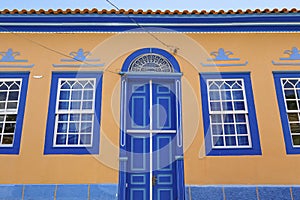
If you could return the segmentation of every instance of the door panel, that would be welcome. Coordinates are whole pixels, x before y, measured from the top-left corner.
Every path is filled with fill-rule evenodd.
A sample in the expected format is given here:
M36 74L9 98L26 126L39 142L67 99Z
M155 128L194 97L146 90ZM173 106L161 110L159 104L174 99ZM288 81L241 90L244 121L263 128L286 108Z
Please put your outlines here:
M169 199L173 199L176 195L176 176L175 171L176 168L174 160L174 150L176 142L174 142L175 134L169 134L171 133L165 134L159 133L153 136L153 163L156 167L153 172L153 176L154 176L156 180L153 186L153 199L158 200Z
M162 82L149 80L144 80L140 81L134 80L129 80L127 86L127 95L128 101L126 115L126 147L128 156L126 180L127 184L127 189L126 198L137 200L169 200L176 199L176 169L174 160L176 149L176 98L174 90L174 81L166 81Z
M174 92L174 83L166 81L162 83L158 83L157 81L153 81L152 88L153 86L153 130L175 130L176 128L176 106L175 102L176 100Z
M127 134L127 143L130 148L129 150L130 154L128 160L127 184L128 191L126 199L133 200L149 200L149 184L150 180L149 173L149 148L150 150L149 141L149 134Z
M127 129L145 129L145 130L149 129L150 117L149 113L150 109L149 83L147 82L141 82L133 81L128 84L129 89L128 94L129 98L128 109L126 117L127 121L126 125Z

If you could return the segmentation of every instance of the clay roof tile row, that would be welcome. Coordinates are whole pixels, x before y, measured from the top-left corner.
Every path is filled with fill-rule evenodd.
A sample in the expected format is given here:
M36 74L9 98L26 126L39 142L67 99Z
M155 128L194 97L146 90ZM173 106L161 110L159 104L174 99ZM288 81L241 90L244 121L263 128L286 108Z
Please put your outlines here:
M285 8L280 10L275 8L274 10L266 9L263 10L257 9L254 10L248 9L244 11L240 9L235 11L231 10L226 11L222 10L217 11L213 10L208 11L204 10L199 11L197 10L190 11L186 10L181 11L177 10L172 11L168 10L163 11L159 10L144 10L140 9L136 10L131 9L127 10L122 9L118 10L113 9L109 10L104 9L100 10L95 8L91 9L82 9L84 10L76 9L73 10L69 9L64 10L60 9L55 10L51 9L46 10L42 9L36 10L33 9L29 10L24 9L20 10L15 9L11 10L5 9L0 11L0 14L12 14L10 15L17 14L59 14L123 14L127 15L130 14L153 15L215 15L238 14L249 14L278 13L300 13L300 10L294 8L289 10Z

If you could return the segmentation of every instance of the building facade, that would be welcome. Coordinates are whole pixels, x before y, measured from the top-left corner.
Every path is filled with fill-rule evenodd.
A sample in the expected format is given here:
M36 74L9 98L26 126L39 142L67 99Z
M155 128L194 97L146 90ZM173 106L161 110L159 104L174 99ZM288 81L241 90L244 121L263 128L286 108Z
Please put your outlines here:
M232 11L207 12L187 11L109 11L91 10L25 11L1 11L0 20L0 159L2 172L0 176L0 199L148 199L300 199L300 176L297 172L300 165L300 41L299 37L300 15L298 10Z

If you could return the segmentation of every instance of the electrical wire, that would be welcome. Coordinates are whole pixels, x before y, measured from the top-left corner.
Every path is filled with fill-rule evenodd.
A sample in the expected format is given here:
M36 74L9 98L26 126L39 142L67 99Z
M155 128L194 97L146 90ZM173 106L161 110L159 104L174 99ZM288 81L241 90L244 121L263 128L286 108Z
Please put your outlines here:
M37 41L33 40L18 33L12 31L8 29L1 26L0 25L0 29L1 29L6 32L8 32L13 35L20 38L24 39L28 41L45 49L49 51L53 52L57 54L74 60L83 64L91 64L89 63L88 63L83 60L78 59L69 55L52 48L49 47ZM103 70L104 72L107 71L111 73L113 73L119 75L119 73L108 70L108 68L107 68Z
M51 51L55 53L63 56L66 57L70 58L76 61L81 62L85 64L89 64L85 62L85 61L77 59L69 55L54 49L47 46L41 43L26 37L18 33L11 31L8 29L1 26L0 25L0 29L1 29L6 32L8 32L16 36L26 40L39 46L47 50Z
M174 54L176 54L179 49L178 47L171 45L168 44L164 42L156 36L151 32L145 28L140 24L133 18L131 16L127 15L128 18L140 28L143 29L143 30L157 41L166 47L169 48L170 51ZM112 6L119 11L120 11L120 8L114 4L114 3L109 0L104 0Z
M0 25L0 29L1 29L6 32L8 32L16 36L24 39L47 50L55 53L60 55L74 60L80 62L84 64L90 64L82 60L80 60L73 57L69 55L57 50L43 44L39 42L29 38L17 33L10 30L1 26ZM131 16L127 15L128 18L140 28L164 46L168 48L173 54L177 54L179 48L175 46L167 44L156 36L155 35L140 24L133 18ZM115 4L109 0L104 0L112 6L119 11L120 11L120 8ZM108 68L107 68L102 71L107 71L111 73L118 74L119 76L119 73L108 70Z

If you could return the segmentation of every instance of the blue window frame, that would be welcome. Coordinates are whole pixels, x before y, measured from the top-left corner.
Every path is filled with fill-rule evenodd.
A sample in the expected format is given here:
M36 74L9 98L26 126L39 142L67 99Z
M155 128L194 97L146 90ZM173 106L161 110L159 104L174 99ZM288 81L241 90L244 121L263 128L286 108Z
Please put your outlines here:
M26 101L26 97L28 85L28 80L29 72L21 72L15 73L0 73L0 154L19 154L24 114Z
M201 73L200 78L202 101L202 105L204 128L205 145L206 149L206 155L210 156L243 155L261 155L260 142L255 109L250 77L250 73L246 72L240 73Z
M284 136L285 143L286 149L287 154L300 154L300 96L300 71L296 72L273 72L275 84L280 115L282 123L282 128Z
M102 92L102 72L53 72L52 77L48 115L45 146L44 154L99 154L100 126L101 100Z

